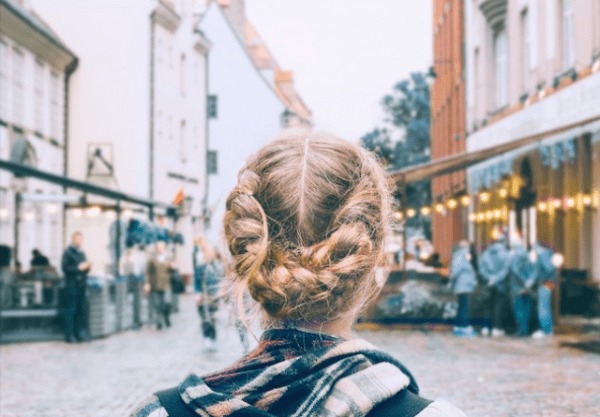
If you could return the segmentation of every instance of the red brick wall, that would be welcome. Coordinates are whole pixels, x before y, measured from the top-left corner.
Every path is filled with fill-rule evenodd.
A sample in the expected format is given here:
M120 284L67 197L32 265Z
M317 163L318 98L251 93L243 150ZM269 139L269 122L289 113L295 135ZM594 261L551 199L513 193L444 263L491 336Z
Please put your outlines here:
M434 68L437 75L432 87L431 96L431 106L432 160L465 151L465 87L463 77L463 52L464 32L462 0L433 0ZM465 215L459 208L443 216L434 212L432 222L433 247L440 254L442 262L448 262L453 242L464 238L462 217ZM464 188L465 174L461 171L432 179L432 194L434 203L439 196L445 200L454 193Z

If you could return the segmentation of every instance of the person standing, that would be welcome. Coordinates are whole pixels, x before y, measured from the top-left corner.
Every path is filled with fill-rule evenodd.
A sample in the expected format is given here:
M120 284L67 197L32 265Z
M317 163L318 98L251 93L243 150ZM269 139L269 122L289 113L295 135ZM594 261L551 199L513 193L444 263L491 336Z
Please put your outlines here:
M469 315L469 304L470 294L474 291L477 284L476 274L471 261L470 245L468 241L460 241L453 249L451 260L450 280L449 286L453 293L458 296L458 310L453 333L458 336L468 337L472 337L477 334L470 324Z
M557 279L557 269L552 261L554 254L552 250L544 247L539 243L535 243L532 248L533 260L536 266L537 294L537 307L538 319L540 328L532 334L532 338L542 338L553 334L552 298Z
M148 261L146 268L146 275L145 292L149 293L150 303L153 312L153 316L156 321L156 326L158 330L162 329L163 324L170 328L170 307L167 301L169 295L171 282L171 275L174 265L167 252L167 246L165 241L158 241L155 246L155 254L153 258Z
M205 269L200 282L200 286L197 290L198 294L198 310L201 320L201 327L203 336L208 344L208 350L216 350L217 346L216 314L219 306L219 286L224 274L224 267L220 253L214 248L207 245L203 240L201 249L204 255Z
M92 264L86 260L86 256L81 248L83 241L83 234L78 231L72 234L72 243L65 250L62 255L61 262L61 268L65 277L66 287L66 306L64 318L65 320L64 326L65 338L68 343L85 340L89 338L85 329L87 298L86 292L87 288L87 276L91 268Z
M510 276L509 280L510 290L514 313L518 328L517 333L518 336L527 336L529 333L529 324L532 308L532 292L536 282L536 266L531 260L528 252L525 247L521 236L519 232L515 232L511 239L510 264Z
M503 320L507 303L508 289L508 280L510 267L509 260L509 253L506 246L507 242L506 237L501 233L497 240L492 243L481 255L478 266L479 272L483 280L490 290L488 309L489 324L488 331L493 337L504 335L503 324Z

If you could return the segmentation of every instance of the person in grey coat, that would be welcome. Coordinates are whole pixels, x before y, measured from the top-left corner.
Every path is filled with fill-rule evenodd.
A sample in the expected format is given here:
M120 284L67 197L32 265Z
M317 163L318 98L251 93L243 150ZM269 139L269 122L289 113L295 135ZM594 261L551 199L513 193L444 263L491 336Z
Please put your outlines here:
M557 268L553 263L554 252L537 242L532 246L532 253L536 268L536 287L535 292L537 296L537 310L540 329L533 333L532 337L537 338L541 338L553 334L552 298L554 289L557 281Z
M479 272L482 279L489 289L488 315L489 319L487 332L495 337L503 335L504 331L502 323L506 311L505 307L508 301L508 280L510 271L509 254L507 247L507 240L505 236L501 234L498 239L486 248L482 254L479 261Z
M515 232L515 237L512 239L510 255L510 273L509 284L511 300L512 300L514 313L518 328L517 335L521 336L525 336L529 334L529 321L531 316L532 306L532 295L536 282L536 265L530 260L530 256L519 234Z
M470 294L474 291L477 284L476 273L472 263L472 256L470 252L470 245L468 241L461 241L453 248L451 260L449 287L458 297L458 310L455 322L454 334L458 336L472 336L477 335L471 326L468 314L469 310L469 302Z

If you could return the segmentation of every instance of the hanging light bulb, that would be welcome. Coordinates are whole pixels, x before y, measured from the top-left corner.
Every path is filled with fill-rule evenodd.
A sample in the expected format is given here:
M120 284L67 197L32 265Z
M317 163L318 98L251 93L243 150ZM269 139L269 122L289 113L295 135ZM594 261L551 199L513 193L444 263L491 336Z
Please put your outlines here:
M94 217L100 213L101 211L100 207L96 206L93 206L86 209L86 215L89 217Z
M133 213L131 209L125 209L123 212L123 217L127 219L131 218L133 215Z
M440 203L437 203L435 206L435 211L438 213L442 213L444 210L444 205Z
M561 268L564 263L564 257L563 255L559 253L556 253L552 255L551 260L552 265L556 267L557 268Z
M496 240L500 237L501 233L501 232L498 228L494 228L491 233L491 236L492 240Z
M1 208L0 211L0 219L7 219L9 216L9 210L6 208Z
M575 205L575 200L571 197L565 197L564 200L564 205L566 209L570 209L574 207Z
M485 191L484 191L479 194L479 198L482 203L486 203L489 202L491 196L489 192Z
M592 196L587 194L582 197L582 201L584 206L588 207L592 205Z
M116 218L116 212L112 210L108 210L110 211L106 211L105 214L106 218L111 219L111 220Z
M447 201L447 204L448 208L452 209L452 210L456 208L458 204L456 200L455 199L451 199Z
M553 204L554 208L560 208L562 205L562 201L559 199L557 198L553 200Z
M494 214L493 211L487 211L485 214L486 219L488 220L492 220L494 218Z
M461 204L465 207L469 206L471 199L468 195L463 195L460 200Z
M398 211L395 211L393 215L394 220L397 221L401 221L403 219L403 215L402 212Z
M537 207L538 211L543 212L545 212L548 208L548 204L546 202L542 201L538 203Z
M485 221L485 214L482 212L481 212L477 214L477 221L481 222Z
M496 209L494 212L494 218L497 220L501 219L502 215L502 211L500 209Z
M32 211L30 211L26 213L25 212L24 219L27 221L33 221L35 218L35 213Z
M505 188L501 188L498 193L501 198L506 198L508 195L508 190Z
M431 213L431 209L429 207L425 206L421 208L421 213L423 216L427 216Z
M78 208L79 209L74 209L73 212L74 217L78 218L82 216L83 214L83 210Z
M469 221L472 222L476 222L477 220L477 214L475 213L471 213L469 216Z
M408 209L406 213L407 215L407 217L411 218L415 217L416 213L417 212L413 209L412 208Z

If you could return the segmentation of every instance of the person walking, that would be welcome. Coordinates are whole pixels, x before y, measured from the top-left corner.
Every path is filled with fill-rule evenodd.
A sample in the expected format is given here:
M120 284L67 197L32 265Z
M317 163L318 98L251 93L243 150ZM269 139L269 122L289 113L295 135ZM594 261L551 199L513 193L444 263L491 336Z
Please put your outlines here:
M86 256L81 247L83 243L83 234L78 231L72 234L71 240L72 242L65 250L62 255L61 262L61 268L65 278L65 303L64 326L65 338L68 343L79 342L89 339L86 328L87 300L87 276L91 268L92 264L86 260Z
M202 278L197 289L197 305L198 311L201 321L201 328L208 350L215 351L217 347L216 313L219 307L219 289L221 281L225 274L224 267L220 253L216 249L209 246L204 239L201 243L201 249L204 257L205 267L202 274Z
M476 273L472 263L471 246L468 241L464 240L457 243L452 250L451 263L449 281L448 285L452 292L458 296L458 309L455 321L455 326L453 332L456 336L469 337L476 336L476 333L470 323L469 314L470 295L475 290L477 283Z
M510 273L509 282L510 294L514 313L517 324L517 336L525 336L529 335L529 322L531 317L532 307L532 294L536 281L536 266L530 259L530 255L525 247L520 233L518 231L513 234L511 241L510 260Z
M155 245L155 254L148 262L146 268L146 275L145 292L149 294L150 305L153 311L152 315L155 321L157 330L161 330L163 326L170 327L170 307L168 301L168 297L170 296L171 274L174 265L167 252L167 246L165 241L158 241Z
M444 400L430 401L418 396L419 389L415 379L403 364L364 340L353 337L352 326L360 311L381 289L374 270L383 260L391 200L386 174L372 155L352 143L321 133L297 133L269 143L250 159L238 176L238 183L227 199L224 220L225 235L232 258L231 276L237 296L243 297L246 289L261 308L266 329L261 337L257 348L229 367L204 376L190 375L177 387L159 392L142 402L133 413L133 417L202 415L219 416L344 416L365 417L394 416L461 417L465 414Z
M479 272L485 285L487 285L490 291L488 302L487 304L489 321L488 322L488 332L492 337L496 337L504 335L503 321L508 303L508 281L510 269L509 257L509 253L507 249L507 240L504 234L499 234L498 238L484 250L479 260Z

